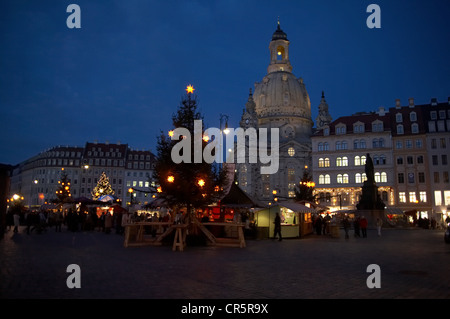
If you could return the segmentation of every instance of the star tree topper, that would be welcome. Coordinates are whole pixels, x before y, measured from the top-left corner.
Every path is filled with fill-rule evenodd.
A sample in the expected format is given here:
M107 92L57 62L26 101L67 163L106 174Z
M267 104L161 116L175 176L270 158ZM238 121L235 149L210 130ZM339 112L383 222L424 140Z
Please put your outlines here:
M195 89L194 88L191 84L189 84L186 89L186 90L188 94L193 93Z

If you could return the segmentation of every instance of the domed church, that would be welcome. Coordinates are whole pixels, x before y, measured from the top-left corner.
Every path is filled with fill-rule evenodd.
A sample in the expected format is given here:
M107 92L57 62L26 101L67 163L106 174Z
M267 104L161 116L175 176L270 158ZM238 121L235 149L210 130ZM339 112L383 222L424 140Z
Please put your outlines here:
M310 99L302 79L295 76L292 72L293 68L289 59L289 41L285 32L281 28L279 20L277 27L269 44L270 60L266 75L261 82L256 82L254 91L251 90L240 121L240 127L246 129L250 127L258 128L267 128L269 137L271 128L279 128L279 171L275 174L261 174L260 168L262 164L258 163L252 164L248 161L236 164L236 176L238 185L251 196L265 204L273 200L273 191L277 190L277 197L282 199L295 197L295 184L299 182L305 169L311 166L311 138L313 126L311 115L311 106Z

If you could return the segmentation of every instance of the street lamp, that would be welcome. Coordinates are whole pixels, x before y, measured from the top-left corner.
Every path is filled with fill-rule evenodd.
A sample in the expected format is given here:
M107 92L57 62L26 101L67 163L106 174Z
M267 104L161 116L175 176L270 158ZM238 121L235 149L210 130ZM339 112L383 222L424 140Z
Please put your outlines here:
M200 187L203 187L205 185L205 181L203 179L199 179L197 183Z
M229 134L230 130L228 128L228 122L229 116L224 114L220 114L220 129L222 129L223 120L224 122L225 120L225 124L223 132L226 134Z
M131 207L132 203L133 189L134 188L129 188L128 191L130 194L130 202L129 206Z

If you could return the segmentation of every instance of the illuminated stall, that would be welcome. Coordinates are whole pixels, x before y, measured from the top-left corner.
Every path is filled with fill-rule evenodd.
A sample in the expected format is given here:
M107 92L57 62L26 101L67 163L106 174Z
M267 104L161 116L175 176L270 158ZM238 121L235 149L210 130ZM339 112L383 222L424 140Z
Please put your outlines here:
M277 213L279 213L281 218L281 232L283 238L298 238L312 233L312 214L316 212L316 209L310 208L298 203L285 201L255 212L255 222L257 229L257 237L260 239L269 238L273 238L274 232L274 221Z

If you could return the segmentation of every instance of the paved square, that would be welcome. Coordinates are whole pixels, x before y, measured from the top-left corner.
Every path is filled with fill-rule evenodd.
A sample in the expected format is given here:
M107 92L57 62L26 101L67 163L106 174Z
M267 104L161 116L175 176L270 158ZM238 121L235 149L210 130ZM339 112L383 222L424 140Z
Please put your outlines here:
M22 228L18 234L8 231L0 242L0 298L117 298L184 299L188 298L215 299L267 298L276 299L323 298L410 298L442 299L450 297L450 245L443 242L443 231L415 229L411 230L384 229L380 238L370 229L367 238L356 238L344 239L342 229L340 238L312 235L302 239L291 239L280 242L269 240L247 240L247 248L205 247L188 247L182 252L173 252L171 246L123 248L123 236L98 232L67 232L56 233L51 229L44 233L27 235ZM81 270L81 288L69 289L65 282L70 274L66 270L69 264L78 264ZM381 288L368 289L366 280L372 274L366 271L370 264L379 264L381 271Z

